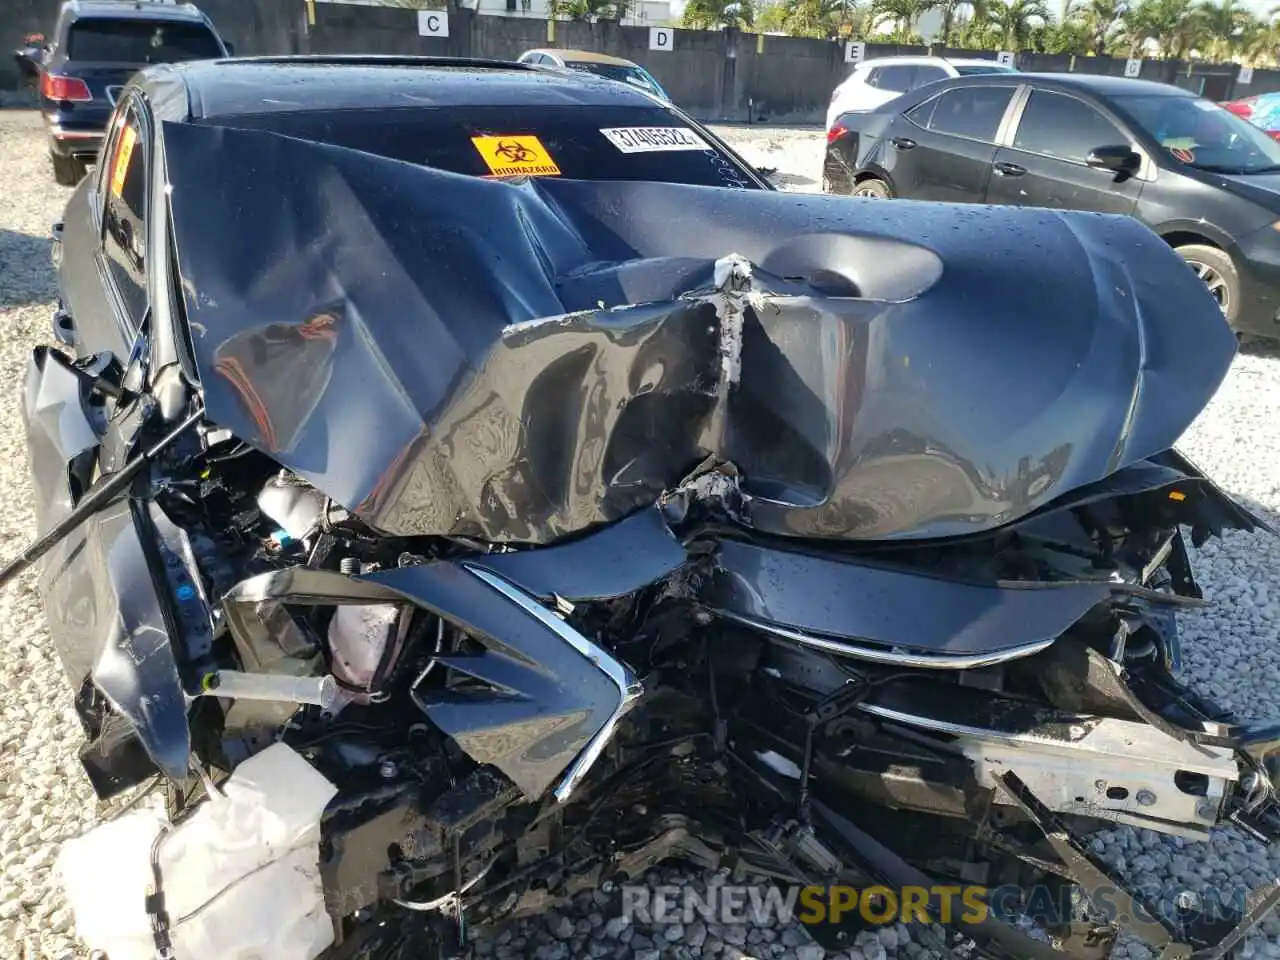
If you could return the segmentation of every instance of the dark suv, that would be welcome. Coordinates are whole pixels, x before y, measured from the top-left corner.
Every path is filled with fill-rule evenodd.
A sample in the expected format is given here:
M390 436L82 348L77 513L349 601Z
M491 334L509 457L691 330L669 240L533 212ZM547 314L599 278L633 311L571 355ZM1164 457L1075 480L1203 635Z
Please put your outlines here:
M77 183L96 156L119 91L136 71L151 64L231 56L232 47L221 39L210 19L193 4L114 0L67 0L61 7L51 42L30 56L38 58L40 106L50 138L50 150L56 182L69 186Z

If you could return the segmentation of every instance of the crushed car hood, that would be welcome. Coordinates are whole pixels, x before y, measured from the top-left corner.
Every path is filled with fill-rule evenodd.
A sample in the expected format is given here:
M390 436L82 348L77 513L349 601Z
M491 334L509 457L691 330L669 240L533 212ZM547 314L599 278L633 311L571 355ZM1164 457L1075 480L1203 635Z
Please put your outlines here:
M894 202L639 182L491 181L257 131L165 123L164 139L179 268L207 414L388 535L469 535L496 541L549 543L628 515L673 488L707 459L733 465L743 497L743 523L769 533L857 540L917 539L972 534L1009 523L1069 492L1171 447L1217 389L1235 353L1235 339L1202 284L1158 237L1129 217L1017 208Z

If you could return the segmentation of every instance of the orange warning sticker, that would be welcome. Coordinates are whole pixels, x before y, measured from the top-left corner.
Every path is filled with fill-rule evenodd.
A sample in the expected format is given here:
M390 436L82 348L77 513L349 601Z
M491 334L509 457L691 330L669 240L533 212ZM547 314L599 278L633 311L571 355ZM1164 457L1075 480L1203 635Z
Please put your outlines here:
M515 136L480 136L471 138L473 143L493 175L499 177L528 176L559 176L561 171L537 137L530 135Z
M125 178L129 163L136 141L136 128L127 125L123 130L116 150L115 159L112 169L110 186L111 192L117 198L121 197Z

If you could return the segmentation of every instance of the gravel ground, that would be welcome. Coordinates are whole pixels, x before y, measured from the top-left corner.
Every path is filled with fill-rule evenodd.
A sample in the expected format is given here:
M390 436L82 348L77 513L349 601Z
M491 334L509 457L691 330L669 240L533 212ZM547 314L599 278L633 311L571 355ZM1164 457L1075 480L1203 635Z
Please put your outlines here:
M93 823L100 811L75 756L81 735L70 705L71 695L48 643L30 576L0 594L0 843L0 958L66 960L83 957L50 869L59 843ZM29 348L47 336L55 289L48 259L48 231L70 191L53 185L37 116L29 111L0 111L0 330L0 381L12 392L0 407L0 485L11 494L0 507L0 531L9 557L34 534L24 445L17 403ZM1196 570L1213 608L1183 617L1187 674L1195 685L1249 719L1280 717L1280 667L1274 655L1280 623L1280 541L1261 535L1229 534L1226 540L1195 552ZM898 927L864 935L850 951L826 954L797 929L692 923L687 928L650 930L603 915L601 903L588 896L573 908L541 919L480 946L482 953L501 958L658 957L774 958L797 960L880 960L886 956L935 957L928 931ZM1280 503L1280 350L1251 346L1242 351L1222 389L1180 446L1227 489L1276 517ZM1123 827L1095 837L1095 847L1131 878L1173 892L1227 882L1256 884L1280 871L1280 856L1227 829L1205 844L1186 843ZM817 190L823 145L818 129L717 127L751 163L777 169L776 182L788 190ZM1267 920L1245 948L1246 957L1280 957L1280 916ZM717 879L663 871L669 882L705 884ZM1118 953L1135 959L1153 956L1140 944L1127 944Z

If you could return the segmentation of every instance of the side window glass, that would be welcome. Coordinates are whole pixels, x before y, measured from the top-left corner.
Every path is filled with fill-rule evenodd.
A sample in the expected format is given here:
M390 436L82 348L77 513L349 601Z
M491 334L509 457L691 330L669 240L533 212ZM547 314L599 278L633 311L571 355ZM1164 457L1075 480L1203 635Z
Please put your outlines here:
M867 85L873 87L879 87L879 80L882 69L880 68L873 68L868 71L866 82Z
M912 84L912 90L931 82L943 79L947 76L944 70L938 67L926 66L916 67L915 75Z
M1031 94L1020 120L1013 144L1015 148L1083 164L1090 150L1103 146L1127 145L1131 141L1113 123L1088 104L1072 97L1035 89Z
M928 129L935 109L940 99L939 97L934 97L919 104L907 112L905 116L918 126Z
M103 157L103 250L109 272L126 310L126 319L134 329L141 323L147 303L145 250L146 240L147 147L136 110L129 109L123 115L115 139L104 148Z
M930 119L928 127L931 131L959 136L986 142L993 142L1015 89L1012 85L1004 87L982 86L968 87L947 92L940 97Z
M916 66L889 66L881 68L876 86L884 90L899 93L905 92L911 88L916 71Z

